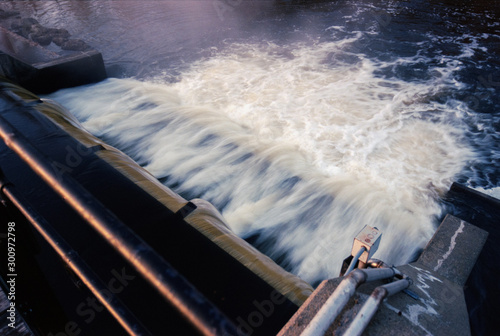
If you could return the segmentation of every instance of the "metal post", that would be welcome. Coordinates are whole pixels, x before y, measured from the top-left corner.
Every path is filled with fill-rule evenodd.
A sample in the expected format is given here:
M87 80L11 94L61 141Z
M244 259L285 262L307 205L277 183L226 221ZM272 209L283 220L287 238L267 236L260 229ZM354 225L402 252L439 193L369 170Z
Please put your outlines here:
M340 313L350 299L354 294L357 287L363 283L383 279L390 278L395 275L395 271L391 268L382 268L378 269L357 269L353 271L346 276L310 322L303 332L302 331L301 336L323 336L326 331Z
M362 246L358 251L351 261L350 265L349 266L345 273L345 275L348 275L354 268L359 259L360 256L366 251L366 247Z
M343 336L357 336L361 335L377 311L379 306L383 299L407 288L411 285L411 280L407 278L374 288L374 290L345 332Z
M167 262L129 228L70 176L56 171L50 160L37 150L25 137L18 133L4 117L0 115L0 136L6 144L12 150L80 215L142 275L184 316L204 335L237 335L236 328L221 311L202 295Z

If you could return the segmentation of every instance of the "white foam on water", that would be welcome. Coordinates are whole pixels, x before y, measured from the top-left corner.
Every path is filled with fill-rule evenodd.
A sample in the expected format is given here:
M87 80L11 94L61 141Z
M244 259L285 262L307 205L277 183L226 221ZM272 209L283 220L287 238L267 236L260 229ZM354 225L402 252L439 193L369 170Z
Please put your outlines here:
M489 189L487 189L480 187L473 188L480 192L500 200L500 187L493 188Z
M391 64L376 63L360 54L348 54L344 48L360 36L340 41L308 44L293 43L286 48L269 43L255 44L235 44L215 56L193 64L177 83L167 83L160 75L143 82L130 79L112 79L87 87L63 90L51 96L71 110L88 130L123 150L166 184L187 197L202 197L213 203L222 213L232 229L242 237L259 236L255 243L268 255L278 260L291 271L311 282L338 275L341 261L350 253L353 238L366 224L377 227L384 233L377 257L391 264L405 264L431 238L441 211L438 201L474 154L463 140L460 110L453 109L453 103L440 103L438 98L448 87L457 85L453 78L454 64L436 68L434 78L411 83L395 79L384 79L375 72ZM393 63L419 61L414 59L398 59Z

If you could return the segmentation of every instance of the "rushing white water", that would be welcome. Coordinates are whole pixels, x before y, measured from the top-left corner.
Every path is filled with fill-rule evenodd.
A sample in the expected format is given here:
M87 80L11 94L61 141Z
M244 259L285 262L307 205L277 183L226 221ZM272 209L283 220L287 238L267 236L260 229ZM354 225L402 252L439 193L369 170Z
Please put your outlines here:
M377 76L376 71L383 67L421 61L416 57L382 63L344 51L344 45L355 43L357 36L342 41L290 45L286 48L269 43L253 44L235 44L209 58L196 62L174 83L167 83L160 74L144 82L131 79L111 79L96 85L60 91L51 96L75 113L88 130L126 152L168 186L188 198L201 197L211 202L220 210L232 229L243 238L251 237L259 248L293 272L311 282L338 275L341 262L350 252L353 237L367 224L377 227L384 233L377 257L395 265L407 262L426 244L434 232L441 209L437 201L449 187L454 178L473 157L473 153L463 140L464 135L460 120L466 108L452 101L442 102L438 99L449 86L456 86L453 75L457 64L436 67L430 79L411 82Z

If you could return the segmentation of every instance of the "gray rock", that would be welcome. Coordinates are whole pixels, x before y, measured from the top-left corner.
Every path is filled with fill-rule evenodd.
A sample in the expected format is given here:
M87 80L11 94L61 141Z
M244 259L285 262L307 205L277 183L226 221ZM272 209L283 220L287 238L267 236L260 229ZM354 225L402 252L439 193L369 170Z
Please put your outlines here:
M70 37L70 33L65 29L55 28L47 28L47 33L51 35L53 39L54 38L59 37L66 38L66 39Z
M49 45L52 41L52 36L51 36L47 34L32 35L34 34L30 35L32 40L37 43L43 46Z
M21 24L24 26L30 26L30 27L35 24L39 24L37 20L33 18L25 18L21 20Z
M35 35L48 35L49 30L41 25L39 24L32 24L30 28L30 34Z
M66 43L68 40L69 39L64 37L58 36L57 36L52 39L52 42L58 46L62 47L64 43Z
M31 29L31 25L23 25L22 20L20 19L16 19L11 23L10 30L13 32L26 38L28 38L29 34L29 32Z
M26 38L28 38L31 33L39 34L42 26L38 23L38 21L32 18L26 18L22 19L18 22L12 24L16 27L15 32L20 35Z
M90 49L90 45L89 47L84 41L77 39L70 39L68 40L62 44L61 48L64 50L80 51L84 51Z

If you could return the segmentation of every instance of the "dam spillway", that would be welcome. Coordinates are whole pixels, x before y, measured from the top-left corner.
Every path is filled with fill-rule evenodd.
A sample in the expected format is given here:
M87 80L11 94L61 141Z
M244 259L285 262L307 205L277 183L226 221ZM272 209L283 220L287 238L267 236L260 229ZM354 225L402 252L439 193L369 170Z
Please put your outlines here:
M426 26L433 20L427 11L414 12L413 3L398 7L331 4L310 10L306 6L287 13L273 13L269 19L256 17L270 29L243 26L248 33L238 36L241 26L232 21L244 7L228 11L218 30L207 29L205 34L190 34L188 13L198 20L191 28L213 26L206 18L210 16L210 7L205 14L189 12L189 5L163 5L152 15L153 6L119 8L112 3L100 6L90 2L93 41L99 42L111 73L137 77L141 82L113 81L94 88L79 88L60 93L59 98L92 131L126 152L152 172L163 182L190 198L205 195L229 218L234 230L288 268L314 282L336 273L341 259L361 222L379 220L386 233L394 229L393 236L410 239L401 243L401 248L386 249L384 259L398 258L407 259L417 255L431 236L444 212L442 199L453 180L494 193L497 182L495 171L496 146L495 87L494 57L485 52L494 48L495 28L485 25L493 19L490 12L478 17L476 6L461 19L456 14L462 9L452 6L438 7L447 18L449 30L435 26L429 34ZM114 32L123 28L118 21L124 18L148 18L148 25L135 24L136 32L119 44L105 43ZM67 13L74 21L74 32L81 28L79 12L68 2L54 7L49 3L37 5L38 13L54 26L62 22L47 15L44 6ZM307 244L291 238L307 236L299 224L306 219L321 237L326 232L345 232L345 236L326 239L332 246L313 244L318 239L309 239ZM287 144L286 150L270 147L238 148L231 134L251 134L240 142L252 145L256 136L273 145L277 139ZM137 36L147 36L148 29L169 31L164 22L170 22L172 28L182 26L178 34L158 34L153 53ZM319 169L334 174L348 172L343 184L331 184L319 175L302 176ZM265 161L255 152L297 170L291 173ZM161 112L163 107L181 110L190 120L176 120L178 115ZM191 53L194 41L186 36L202 36L199 50ZM213 129L206 131L196 125L213 121ZM103 25L99 21L103 12L114 19ZM420 219L403 226L399 220L406 217ZM158 93L156 97L142 98L142 91ZM282 115L272 116L278 106L286 106ZM223 43L218 44L214 31L222 32ZM181 19L168 21L169 13L177 13ZM100 102L86 110L90 97ZM299 190L310 196L303 198L289 191ZM120 121L120 130L109 129L115 121ZM162 128L176 136L163 138ZM270 176L259 186L252 181ZM328 141L331 134L344 141ZM177 158L172 165L162 157ZM338 208L332 212L333 193ZM333 91L337 100L325 99ZM300 219L288 226L275 219L285 222ZM141 54L141 50L150 52L150 59ZM385 51L376 46L393 46ZM231 76L226 76L225 69L231 68ZM296 24L294 32L285 28ZM122 110L133 112L128 114L115 113ZM258 42L246 37L259 36ZM277 205L280 211L268 211ZM311 186L309 180L320 181ZM341 229L336 223L346 223ZM323 106L327 109L310 109Z

